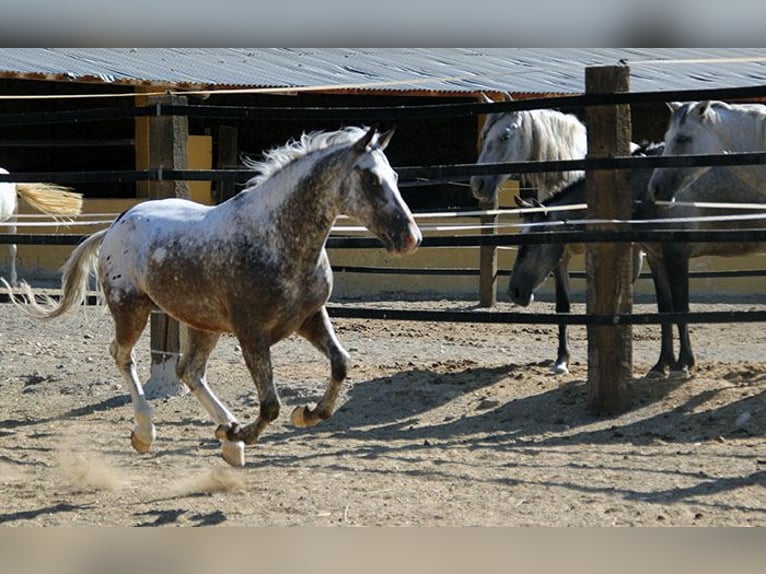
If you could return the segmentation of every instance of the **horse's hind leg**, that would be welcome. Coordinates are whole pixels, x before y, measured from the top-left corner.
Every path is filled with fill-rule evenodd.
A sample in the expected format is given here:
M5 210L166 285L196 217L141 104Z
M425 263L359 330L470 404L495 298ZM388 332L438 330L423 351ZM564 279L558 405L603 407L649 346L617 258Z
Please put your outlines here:
M156 431L152 421L152 409L144 395L143 388L138 377L135 359L134 347L145 327L151 308L151 300L142 296L136 297L121 297L119 304L110 304L110 308L115 324L115 336L110 346L110 352L129 389L134 412L135 424L131 434L131 442L134 449L140 453L145 453L149 451L156 436Z
M296 407L291 414L291 421L295 426L304 427L316 425L321 421L330 417L333 413L335 405L342 383L346 378L349 364L349 355L341 345L337 338L324 306L321 310L307 320L297 332L304 337L327 356L331 365L331 376L323 396L314 409L304 406Z
M241 441L248 445L256 443L260 435L267 425L278 417L280 409L280 403L276 388L274 384L269 341L263 333L253 332L246 327L242 329L234 329L241 346L243 357L257 389L259 400L259 414L255 421L245 426L241 426L235 422L221 424L216 431L216 436L220 439L224 439L234 442Z
M208 386L206 378L206 369L209 357L220 338L220 334L201 331L187 327L187 335L184 347L176 371L178 378L182 380L216 423L224 428L232 428L237 424L235 418L214 394ZM244 443L240 441L231 441L223 436L222 457L230 464L234 466L244 466Z
M569 255L566 253L554 271L555 286L556 308L556 313L569 313L571 309L571 304L569 294L569 282L568 269ZM570 357L568 346L567 325L563 322L558 329L558 345L557 358L551 370L551 374L569 374L568 365Z

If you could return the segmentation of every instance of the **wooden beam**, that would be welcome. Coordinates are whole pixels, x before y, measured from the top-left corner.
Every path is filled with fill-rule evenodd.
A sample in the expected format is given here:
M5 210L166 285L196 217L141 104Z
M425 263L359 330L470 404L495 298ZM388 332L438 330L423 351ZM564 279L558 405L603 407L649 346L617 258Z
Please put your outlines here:
M498 268L497 247L494 245L484 245L479 247L479 280L480 302L480 307L490 308L495 306L497 302L497 286ZM485 216L480 217L482 228L481 233L492 235L496 233L497 215ZM498 199L496 194L494 201L478 203L480 210L496 210L498 207Z
M179 323L164 313L152 312L150 320L150 334L152 363L150 380L144 385L147 397L176 396L187 392L186 386L175 377L175 367L181 350L181 335ZM147 127L148 151L148 168L179 169L187 169L187 156L188 122L186 116L153 116L148 119ZM149 199L159 199L171 197L190 198L188 183L184 181L162 180L148 182L147 191ZM185 105L188 99L182 96L169 96L155 97L148 97L149 104L161 103L166 104Z
M616 325L612 326L588 326L588 402L592 410L611 414L626 411L630 406L629 383L632 377L632 325ZM593 243L586 246L587 295L586 308L588 314L607 314L630 313L632 309L632 263L631 246L627 243ZM631 124L629 105L587 107L586 112L586 123L588 130L588 157L596 158L630 154ZM623 170L594 170L586 173L586 198L588 219L629 219L631 214L631 201L627 172ZM586 93L616 93L629 91L629 68L624 66L586 68ZM588 230L620 230L622 225L611 223L589 224Z

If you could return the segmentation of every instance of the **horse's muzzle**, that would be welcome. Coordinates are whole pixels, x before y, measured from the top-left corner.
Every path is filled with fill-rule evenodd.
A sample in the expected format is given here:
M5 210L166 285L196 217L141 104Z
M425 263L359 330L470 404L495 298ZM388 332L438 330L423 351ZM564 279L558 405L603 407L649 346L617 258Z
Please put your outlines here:
M529 306L534 300L534 296L533 292L529 291L525 291L516 287L512 285L509 285L508 293L510 298L512 302L518 305L525 307Z
M388 252L394 255L406 255L415 252L422 242L422 235L420 230L415 223L411 223L403 232L393 237L388 237L383 240L386 246Z
M473 197L480 201L489 201L493 199L492 194L494 191L488 183L486 178L482 177L471 177L470 184Z

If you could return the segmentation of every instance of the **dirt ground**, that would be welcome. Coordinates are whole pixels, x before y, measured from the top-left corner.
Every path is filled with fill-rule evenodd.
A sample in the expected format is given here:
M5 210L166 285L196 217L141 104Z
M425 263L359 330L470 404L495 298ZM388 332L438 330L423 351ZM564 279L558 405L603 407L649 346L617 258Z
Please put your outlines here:
M318 400L328 375L328 364L307 342L294 337L273 347L275 378L284 404L279 418L246 453L246 467L236 470L222 461L213 425L191 395L153 401L158 438L149 454L134 453L128 437L133 423L128 395L107 351L112 331L111 319L101 308L87 307L56 321L41 323L21 316L8 303L0 306L0 525L337 526L459 526L766 525L766 335L761 324L694 325L691 332L700 368L691 380L649 380L642 377L657 358L658 326L635 327L633 409L619 416L594 416L586 409L586 328L571 328L572 374L554 378L547 371L555 350L555 326L429 323L335 319L336 330L354 361L336 415L313 429L297 429L288 424L291 408ZM243 422L254 419L258 401L234 340L224 337L212 357L208 379L215 392ZM396 303L381 301L378 306L467 309L473 302L435 301ZM149 377L148 330L138 348L140 374ZM759 302L715 306L715 310L763 309ZM529 312L552 312L549 302L535 302ZM653 305L636 305L635 312L653 312ZM695 303L693 311L714 308Z

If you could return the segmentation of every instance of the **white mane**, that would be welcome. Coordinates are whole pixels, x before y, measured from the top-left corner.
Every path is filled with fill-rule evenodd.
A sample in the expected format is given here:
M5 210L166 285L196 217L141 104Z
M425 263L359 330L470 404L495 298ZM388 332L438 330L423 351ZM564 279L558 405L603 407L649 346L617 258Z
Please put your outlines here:
M298 139L292 140L282 146L270 149L264 153L262 160L254 160L248 157L243 158L242 163L247 168L258 173L247 182L247 187L253 188L263 183L292 162L314 151L325 149L337 144L350 143L359 140L368 130L362 127L351 126L336 131L328 132L323 131L305 132Z
M559 112L554 110L530 110L531 122L524 123L527 135L532 143L530 161L548 161L582 159L587 154L587 132L585 127L576 116ZM561 188L583 177L584 173L580 171L569 171L567 172L550 172L526 174L524 178L546 194Z
M521 118L521 139L525 141L526 156L510 158L514 161L547 161L583 159L587 152L587 131L585 126L576 116L549 109L542 109L507 113L492 114L488 117L480 137L485 140L493 126L505 118L510 119L513 114ZM527 185L531 185L539 190L541 198L583 177L583 171L571 171L522 174L522 181Z

